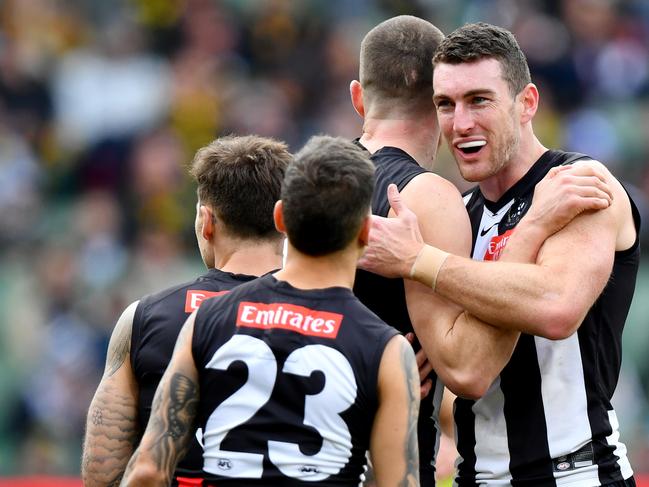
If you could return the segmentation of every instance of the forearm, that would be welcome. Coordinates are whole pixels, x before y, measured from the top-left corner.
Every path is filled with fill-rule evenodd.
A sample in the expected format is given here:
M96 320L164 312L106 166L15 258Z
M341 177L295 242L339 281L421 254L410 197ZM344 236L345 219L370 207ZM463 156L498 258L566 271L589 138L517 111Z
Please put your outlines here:
M127 463L133 452L139 436L139 426L137 420L137 406L136 402L131 394L125 394L110 384L102 383L96 393L90 406L87 419L82 462L82 478L86 487L110 487L118 485L126 467Z
M135 452L128 464L124 477L120 485L122 487L166 487L171 485L173 472L166 471L159 468L159 463L151 453L152 446L148 447L141 445Z
M539 317L546 315L560 298L560 284L552 285L557 281L556 276L552 276L550 270L538 265L506 262L493 263L473 261L452 256L446 261L437 281L436 292L459 304L469 313L494 326L539 335Z
M416 333L440 378L451 391L462 397L476 399L482 396L510 359L519 336L519 332L497 328L481 321L465 312L454 313L438 312L431 316L428 322L413 321Z

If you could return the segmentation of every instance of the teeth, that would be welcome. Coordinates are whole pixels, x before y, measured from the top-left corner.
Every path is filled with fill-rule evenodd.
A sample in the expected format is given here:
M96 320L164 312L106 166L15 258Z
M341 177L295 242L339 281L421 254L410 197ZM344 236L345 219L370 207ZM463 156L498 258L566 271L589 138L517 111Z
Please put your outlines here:
M480 147L486 145L486 141L482 140L475 140L477 141L472 141L458 144L457 147L461 149L471 148L476 147Z

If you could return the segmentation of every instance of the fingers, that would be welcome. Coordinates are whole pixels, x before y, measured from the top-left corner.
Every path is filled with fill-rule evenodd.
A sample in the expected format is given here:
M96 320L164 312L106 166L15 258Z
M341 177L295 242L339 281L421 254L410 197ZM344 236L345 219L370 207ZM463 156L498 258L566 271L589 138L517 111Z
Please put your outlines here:
M572 166L556 166L550 169L550 170L544 178L551 179L557 175L557 174L570 168Z
M561 176L565 178L568 183L573 185L596 188L601 192L606 194L606 198L612 200L613 194L611 187L608 183L608 179L606 173L601 169L587 165L573 165L569 166L564 166L568 168L562 172Z
M427 358L423 349L421 349L415 354L417 365L421 373L421 369L426 366Z
M398 217L405 210L408 210L404 203L396 185L394 184L390 184L387 190L387 194L390 205Z
M421 384L420 389L420 396L421 400L425 399L428 396L432 389L432 381L431 379L427 379Z
M569 165L567 166L559 166L551 169L539 186L547 186L547 191L558 198L561 193L573 201L575 205L580 207L584 210L590 209L595 210L607 208L613 202L613 190L608 181L606 171L595 166L587 165Z
M423 349L418 350L415 355L415 356L422 386L422 388L424 384L428 379L428 377L433 370L432 364L429 362ZM408 332L405 336L409 343L413 343L415 339L415 334L412 332Z

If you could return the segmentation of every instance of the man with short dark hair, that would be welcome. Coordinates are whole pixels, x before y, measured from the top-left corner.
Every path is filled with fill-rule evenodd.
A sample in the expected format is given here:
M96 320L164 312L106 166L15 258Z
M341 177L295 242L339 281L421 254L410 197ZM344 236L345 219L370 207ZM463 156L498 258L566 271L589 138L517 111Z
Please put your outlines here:
M397 184L403 198L419 217L420 228L426 242L458 255L469 255L471 237L469 220L459 192L452 183L431 172L437 151L440 132L432 98L432 56L444 36L432 23L416 17L404 15L385 20L368 32L360 45L359 79L351 82L350 89L352 104L363 120L363 133L356 143L368 151L376 168L377 181L372 202L373 213L382 217L393 216L386 195L386 189L391 182ZM431 315L449 324L464 319L461 308L434 294L431 289L415 282L401 279L387 279L365 271L358 271L354 291L358 298L387 323L407 335L427 323ZM456 359L444 362L444 369L436 371L453 386L454 392L477 397L483 385L478 381L468 382L449 378L472 376L465 370L487 364L486 357L490 358L499 370L509 358L516 337L474 320L472 328L464 327L458 329L471 331L465 335L457 332L456 349L448 354ZM423 366L424 390L431 388L429 396L422 400L419 424L420 473L422 485L435 485L435 458L439 442L439 412L444 387L433 371ZM431 353L438 354L428 345L426 353L432 361ZM492 347L494 341L503 346Z
M345 140L328 137L313 137L288 167L281 196L274 213L276 227L289 237L285 268L237 288L227 295L207 301L187 321L179 337L174 354L157 391L150 420L141 443L128 465L123 486L167 485L176 461L192 437L194 420L203 428L205 486L303 485L358 487L363 470L366 450L370 450L378 485L419 485L416 422L419 404L419 381L414 355L408 342L361 304L351 293L357 261L367 242L374 169L364 152Z
M283 142L255 136L221 137L196 152L190 171L197 184L198 197L195 226L197 240L202 258L209 271L198 279L147 296L129 306L120 317L110 340L105 371L89 409L84 445L82 475L86 487L117 485L148 420L154 392L171 357L176 338L187 316L209 297L225 293L232 288L281 266L282 235L275 229L272 219L274 204L279 199L282 179L291 156ZM195 485L202 475L202 449L198 441L194 439L186 456L179 464L173 482L181 486Z
M539 91L530 81L526 60L513 35L505 29L482 23L460 27L443 41L434 56L434 99L440 126L463 177L479 184L464 197L473 228L473 259L498 262L478 262L423 244L417 233L417 220L400 199L395 187L389 189L397 219L376 221L371 234L377 246L370 248L362 265L382 274L410 277L467 310L466 316L476 316L520 337L510 361L496 376L493 367L476 368L473 373L492 382L480 400L458 399L454 405L459 455L457 485L526 485L635 486L611 400L620 371L622 330L633 294L639 259L639 212L622 186L601 163L581 154L546 149L535 135L531 124L539 103ZM454 331L432 319L416 331L425 346L441 346ZM582 174L595 184L579 186L574 177ZM575 182L575 191L563 191ZM517 258L505 262L515 250Z

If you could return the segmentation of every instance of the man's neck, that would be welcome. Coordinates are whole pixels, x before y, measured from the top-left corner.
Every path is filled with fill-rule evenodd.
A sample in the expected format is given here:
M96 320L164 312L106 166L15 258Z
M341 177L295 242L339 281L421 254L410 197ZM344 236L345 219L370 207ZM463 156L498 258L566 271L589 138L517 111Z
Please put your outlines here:
M433 131L428 120L423 119L418 121L410 119L378 119L366 118L363 127L363 133L359 141L371 154L386 146L395 147L404 151L414 158L420 166L430 169L433 165L436 149Z
M223 246L219 249L215 251L215 267L225 272L258 276L262 275L276 269L281 268L282 261L282 257L281 253L282 245L281 241L260 241L244 242L240 241L229 246Z
M286 281L292 286L299 289L319 289L333 287L353 288L356 269L356 263L360 255L359 251L348 249L324 256L315 257L304 254L296 250L289 243L286 262L283 268L274 275L279 280Z

